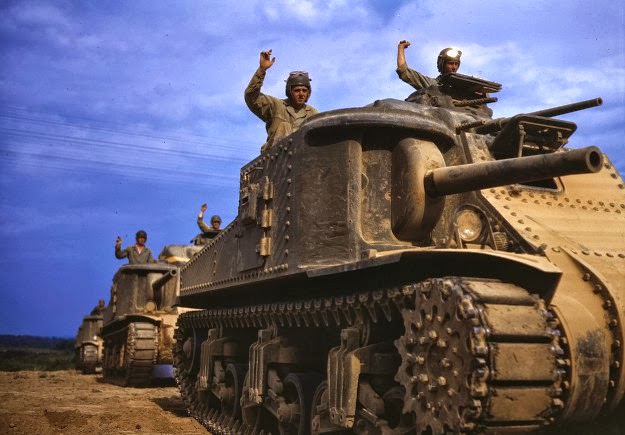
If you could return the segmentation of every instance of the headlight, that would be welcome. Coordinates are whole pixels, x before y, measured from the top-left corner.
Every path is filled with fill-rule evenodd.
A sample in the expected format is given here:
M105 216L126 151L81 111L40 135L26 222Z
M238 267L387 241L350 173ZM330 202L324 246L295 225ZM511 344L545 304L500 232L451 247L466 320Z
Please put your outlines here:
M480 215L472 209L464 209L456 214L456 224L459 235L462 240L466 242L474 242L479 238L483 231L484 225Z

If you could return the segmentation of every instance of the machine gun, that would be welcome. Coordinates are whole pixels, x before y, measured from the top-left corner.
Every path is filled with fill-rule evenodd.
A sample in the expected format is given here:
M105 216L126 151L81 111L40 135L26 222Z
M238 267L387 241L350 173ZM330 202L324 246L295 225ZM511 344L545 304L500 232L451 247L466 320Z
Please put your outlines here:
M564 114L599 106L602 104L602 100L599 96L598 98L582 101L560 106L558 106L515 116L519 116L523 115L528 116L545 117L545 118L558 116ZM501 130L510 121L515 117L505 117L486 121L482 120L459 125L456 129L459 132L475 128L475 132L481 134L486 134L495 132Z
M567 143L568 139L575 131L577 127L575 123L551 118L552 117L601 105L602 99L597 98L569 104L505 118L500 118L489 121L482 120L461 125L456 128L457 133L474 128L477 134L488 134L497 133L496 137L488 146L496 159L502 159L531 154L537 154L555 151Z

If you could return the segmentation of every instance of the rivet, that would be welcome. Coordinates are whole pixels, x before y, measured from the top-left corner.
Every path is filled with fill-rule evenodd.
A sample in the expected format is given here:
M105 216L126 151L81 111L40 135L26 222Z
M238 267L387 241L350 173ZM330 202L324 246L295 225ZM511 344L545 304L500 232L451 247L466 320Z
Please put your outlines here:
M532 232L531 227L526 227L525 230L529 232L531 232L531 230Z
M285 226L288 226L286 227L290 226L290 221L287 220L285 223Z
M290 238L289 235L285 235L284 238L287 242Z
M286 212L289 213L290 213L291 209L290 207L286 207Z
M428 378L427 374L419 374L418 377L419 377L419 381L425 384L429 382L429 376Z
M601 257L602 255L602 253L596 251L593 253L597 256Z
M584 273L583 278L584 281L588 281L592 278L591 277L590 273Z
M560 248L556 247L554 247L551 249L555 252L560 252Z
M587 250L583 250L582 253L584 255L588 255L591 253Z
M292 182L291 178L288 178L287 181L288 184L291 184Z
M285 255L288 255L289 254L289 250L287 249L285 249L284 252Z
M289 192L286 194L287 198L291 198L292 194Z
M519 219L518 222L520 224L524 224L524 220L523 219Z
M606 256L610 258L612 258L615 256L611 253L606 253Z
M428 337L433 340L436 340L438 337L438 335L436 331L434 330L430 330L428 333Z

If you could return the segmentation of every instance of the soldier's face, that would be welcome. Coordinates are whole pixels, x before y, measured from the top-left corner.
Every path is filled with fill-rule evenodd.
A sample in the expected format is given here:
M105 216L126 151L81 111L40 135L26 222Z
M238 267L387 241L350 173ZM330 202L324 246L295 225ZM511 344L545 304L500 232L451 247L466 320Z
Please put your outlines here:
M211 223L212 227L216 230L220 228L220 223L222 222L215 220L214 219Z
M146 238L142 237L137 237L136 240L137 245L142 246L144 246L146 242Z
M294 108L299 109L304 106L308 99L310 95L309 89L305 86L292 86L290 92L290 97L289 99L291 104Z
M459 62L457 61L446 61L444 64L443 69L443 73L456 73L459 68Z

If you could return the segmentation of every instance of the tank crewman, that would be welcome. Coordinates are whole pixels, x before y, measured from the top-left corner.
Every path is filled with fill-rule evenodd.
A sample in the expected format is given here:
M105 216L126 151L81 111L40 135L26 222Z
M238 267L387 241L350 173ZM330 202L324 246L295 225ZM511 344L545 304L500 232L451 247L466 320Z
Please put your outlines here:
M105 302L105 300L101 299L98 301L98 305L95 306L92 310L90 314L93 315L102 315L106 307Z
M453 73L457 72L460 66L461 51L453 48L446 48L441 51L437 59L437 68L441 75L436 78L432 78L424 75L408 67L405 58L405 49L411 45L410 41L403 40L398 43L397 58L397 73L401 80L409 84L418 90L439 84L439 81L442 74Z
M197 218L197 224L202 232L204 237L209 238L213 238L221 231L220 227L221 223L221 219L219 215L213 215L211 218L211 226L208 226L204 221L204 215L208 207L206 203L201 205L200 212Z
M118 236L115 243L115 256L119 259L128 258L130 264L137 264L154 263L155 261L149 248L145 244L147 240L147 234L143 229L136 232L136 241L135 245L127 247L123 249L121 248L122 238Z
M275 63L275 57L271 58L272 50L260 52L259 66L245 90L244 97L248 108L257 116L266 123L266 130L268 135L266 143L261 148L261 152L271 147L275 142L297 130L304 121L318 112L314 107L306 104L311 94L310 78L307 72L301 71L295 71L290 73L286 81L285 93L288 98L282 99L260 93L267 70Z
M428 99L423 100L419 99L428 88L436 87L436 89L440 89L442 84L442 79L445 74L456 73L460 66L462 53L459 49L449 47L441 50L437 58L437 68L440 74L435 78L428 77L408 67L405 58L405 49L411 45L409 41L403 40L398 43L397 54L397 67L396 71L400 79L414 87L417 91L407 98L406 101L418 101L427 104L432 104L432 100ZM487 93L473 92L467 93L466 90L458 89L451 87L446 87L444 93L454 100L468 100L479 99L487 97ZM465 110L480 116L492 117L492 110L484 104L477 104L470 107L466 107Z

